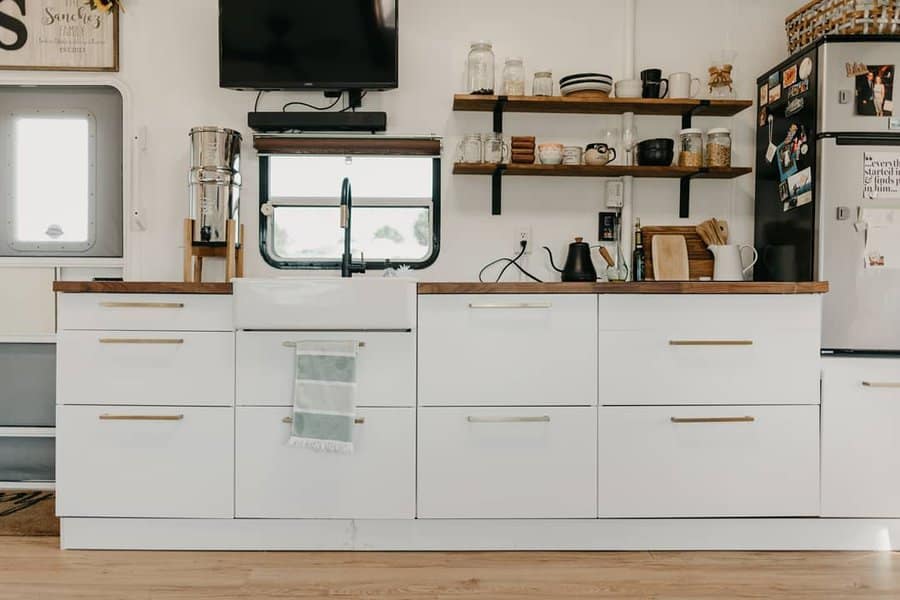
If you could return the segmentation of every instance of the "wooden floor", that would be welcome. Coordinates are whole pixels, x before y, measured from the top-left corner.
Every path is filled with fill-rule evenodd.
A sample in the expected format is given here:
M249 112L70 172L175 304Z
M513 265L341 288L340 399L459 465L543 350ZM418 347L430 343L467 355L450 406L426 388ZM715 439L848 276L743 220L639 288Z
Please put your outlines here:
M110 552L58 551L56 538L0 538L0 599L57 600L243 599L332 598L398 599L463 598L517 599L538 598L668 598L689 599L780 598L801 599L900 598L900 554L894 553L512 553L326 553Z

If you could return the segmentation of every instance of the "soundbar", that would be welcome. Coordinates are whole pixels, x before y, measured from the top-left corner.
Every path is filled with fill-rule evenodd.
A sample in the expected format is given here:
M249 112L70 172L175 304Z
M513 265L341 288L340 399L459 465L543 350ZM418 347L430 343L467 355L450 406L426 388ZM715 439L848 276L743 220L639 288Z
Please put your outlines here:
M252 112L248 114L248 124L251 129L263 133L311 132L382 132L387 130L387 114L383 112Z

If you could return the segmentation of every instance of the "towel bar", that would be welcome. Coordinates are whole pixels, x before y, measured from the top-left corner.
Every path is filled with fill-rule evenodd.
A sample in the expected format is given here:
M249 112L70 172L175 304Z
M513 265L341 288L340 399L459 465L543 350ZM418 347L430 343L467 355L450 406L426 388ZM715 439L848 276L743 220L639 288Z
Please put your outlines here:
M297 342L291 342L287 341L282 343L283 346L289 348L295 348L297 344ZM361 348L366 346L366 342L359 342L358 344Z
M365 418L363 417L358 417L354 419L354 424L364 424L365 422ZM292 424L293 422L293 418L289 416L282 419L282 423L288 424Z

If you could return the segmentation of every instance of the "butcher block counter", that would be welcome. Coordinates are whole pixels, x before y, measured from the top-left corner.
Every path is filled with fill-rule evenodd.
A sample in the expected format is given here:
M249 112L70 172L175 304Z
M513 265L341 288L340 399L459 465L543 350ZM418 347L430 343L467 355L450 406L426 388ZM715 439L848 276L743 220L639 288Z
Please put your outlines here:
M828 291L828 282L650 282L632 283L489 283L467 282L423 282L418 284L418 294L423 295L471 294L718 294L763 294L770 295L793 294L822 294ZM231 283L205 283L114 281L59 281L54 283L53 291L67 293L167 294L232 294Z

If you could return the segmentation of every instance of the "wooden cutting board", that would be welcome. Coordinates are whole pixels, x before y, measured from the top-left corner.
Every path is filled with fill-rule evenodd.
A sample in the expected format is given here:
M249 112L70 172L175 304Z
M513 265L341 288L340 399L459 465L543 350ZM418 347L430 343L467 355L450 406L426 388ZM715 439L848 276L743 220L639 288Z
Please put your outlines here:
M643 226L642 231L642 239L645 250L645 272L647 280L655 280L655 274L653 270L652 240L657 235L683 235L687 246L689 266L689 276L691 280L697 280L703 277L713 277L714 257L708 250L705 244L696 232L695 226Z
M657 281L689 281L689 264L686 240L683 235L655 235L651 242L652 250L651 250L654 275Z

